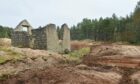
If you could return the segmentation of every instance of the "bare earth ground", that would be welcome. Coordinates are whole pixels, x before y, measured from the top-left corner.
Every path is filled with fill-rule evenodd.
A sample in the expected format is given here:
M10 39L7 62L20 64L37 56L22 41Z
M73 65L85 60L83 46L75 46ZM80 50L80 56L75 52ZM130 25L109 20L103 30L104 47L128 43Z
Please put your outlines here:
M8 61L0 66L1 79L0 83L3 84L98 84L118 84L119 80L120 80L121 76L115 72L111 71L110 72L102 71L99 70L94 67L89 67L85 65L81 64L75 65L71 64L70 60L66 57L52 52L50 52L43 50L34 50L26 48L11 48L14 50L25 55L25 57L21 60L14 62L11 60Z
M140 46L125 45L121 45L111 44L113 45L109 44L111 45L97 45L92 47L90 53L86 56L84 57L83 62L85 64L91 66L97 66L101 67L101 66L105 69L112 70L117 72L121 74L122 75L122 79L121 79L119 84L140 84L140 71L139 73L140 69Z
M10 55L15 56L13 55L18 55L20 58L17 59L13 58L7 60L1 63L0 64L0 84L140 84L140 46L123 45L115 44L108 44L106 45L102 44L98 44L100 45L95 45L91 47L91 50L89 54L83 57L82 62L76 63L72 60L68 58L68 56L63 55L48 51L42 50L34 50L27 48L22 48L8 47L8 50L4 49L0 49L0 57L4 56L7 57ZM85 45L83 44L82 48ZM7 53L10 52L12 53Z

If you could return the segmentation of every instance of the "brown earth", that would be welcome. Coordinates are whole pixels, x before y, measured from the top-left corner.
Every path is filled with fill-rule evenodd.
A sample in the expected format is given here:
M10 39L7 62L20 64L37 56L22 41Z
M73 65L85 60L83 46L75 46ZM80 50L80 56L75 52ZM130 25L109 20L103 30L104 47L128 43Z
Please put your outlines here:
M35 50L27 48L20 48L10 47L11 50L20 54L23 58L19 60L9 60L4 63L0 64L0 84L140 84L140 46L122 45L116 44L108 45L102 44L98 44L100 45L94 45L91 49L90 53L84 57L82 63L76 63L68 58L67 56L58 54L53 52L51 52L44 50ZM82 46L83 47L92 46L90 45L85 45L85 43L82 44L78 45L76 42L76 46L75 49L78 49ZM4 55L7 56L6 52L0 50L0 56Z
M116 72L112 71L103 70L97 67L89 67L85 65L79 64L73 64L73 62L71 60L67 59L67 57L56 53L43 50L34 50L27 48L17 48L11 47L10 49L19 53L25 57L17 61L9 60L6 62L0 65L0 84L98 84L118 84L120 79L121 79L121 75Z
M139 69L140 67L140 46L136 46L124 45L100 45L96 46L93 46L91 49L90 53L86 56L84 57L83 62L83 63L88 65L97 64L101 64L103 65L123 67L130 68L135 68Z
M114 45L101 45L93 46L91 49L90 53L86 56L84 57L83 62L85 64L91 66L96 66L94 65L101 67L101 66L108 69L113 69L111 70L116 71L121 74L122 74L122 79L121 79L119 84L140 84L139 76L140 78L140 73L136 73L140 71L140 46L123 45L116 45L112 44Z
M118 84L119 81L121 77L120 75L114 72L103 72L97 71L91 68L85 69L87 68L81 69L68 66L60 66L58 67L50 67L42 70L38 69L31 70L27 70L23 72L19 73L19 75L14 76L10 76L5 80L1 81L1 84Z
M71 49L72 51L81 49L82 48L89 47L94 44L93 43L93 42L85 40L83 41L78 41L74 40L76 41L71 41Z

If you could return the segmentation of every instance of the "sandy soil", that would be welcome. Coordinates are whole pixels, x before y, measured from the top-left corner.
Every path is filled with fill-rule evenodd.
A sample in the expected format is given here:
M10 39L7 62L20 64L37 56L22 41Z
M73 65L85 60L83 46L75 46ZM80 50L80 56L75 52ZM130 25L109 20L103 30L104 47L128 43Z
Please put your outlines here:
M121 73L122 77L122 79L121 79L119 84L140 84L139 79L140 72L139 74L140 68L140 46L123 45L118 45L112 44L114 45L101 45L93 46L91 49L90 53L86 56L83 59L83 63L90 66L96 66L94 65L101 67L101 66L107 69L111 69L116 72Z
M75 64L65 56L52 52L44 50L35 50L27 48L19 48L11 47L9 48L15 52L17 52L24 57L22 59L17 61L9 60L4 63L0 65L0 84L140 84L140 46L122 45L114 44L108 45L104 45L100 44L92 47L90 53L84 57L82 62L78 64ZM0 51L1 52L1 56L7 53L3 51Z

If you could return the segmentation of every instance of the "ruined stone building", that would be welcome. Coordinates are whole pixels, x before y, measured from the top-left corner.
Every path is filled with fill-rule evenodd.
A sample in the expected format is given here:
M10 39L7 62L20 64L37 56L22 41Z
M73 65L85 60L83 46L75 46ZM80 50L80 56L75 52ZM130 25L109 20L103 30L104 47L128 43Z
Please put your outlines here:
M56 52L64 52L66 50L70 50L70 31L67 25L65 24L63 24L61 28L63 28L63 37L61 38L61 42L58 38L57 30L55 25L53 24L48 24L48 25L37 29L33 29L33 28L29 23L27 20L24 20L20 22L17 26L12 33L12 45L16 47L23 47L37 49L41 49L48 50ZM23 28L26 28L27 30L28 31L23 31Z

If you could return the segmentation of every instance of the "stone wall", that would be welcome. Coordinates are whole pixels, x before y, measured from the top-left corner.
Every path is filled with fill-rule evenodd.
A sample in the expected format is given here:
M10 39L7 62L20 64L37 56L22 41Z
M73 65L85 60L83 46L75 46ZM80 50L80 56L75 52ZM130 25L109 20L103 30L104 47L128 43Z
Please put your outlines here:
M63 34L62 47L62 51L68 50L69 52L70 50L70 30L66 24L63 24L61 28L63 28Z
M31 48L38 49L47 49L47 45L46 41L47 43L46 29L47 28L41 28L37 29L33 29L32 32L32 41L31 39L32 43L31 41L32 44L30 45L34 46Z
M54 24L50 24L46 26L47 42L47 50L56 51L54 52L59 52L59 41L57 33L56 26Z
M70 31L67 25L66 24L62 25L63 31L63 36L61 40L62 40L61 43L59 38L58 40L58 36L56 26L55 24L48 24L47 26L36 29L32 29L32 28L29 23L25 20L23 20L15 29L15 30L12 34L12 45L16 47L26 47L36 49L43 49L52 51L57 52L63 53L66 50L70 51ZM27 32L23 31L20 30L22 30L21 28L23 27L27 27L28 31Z
M30 47L30 36L27 32L21 31L14 31L16 32L12 32L12 45L18 47Z
M15 31L22 31L23 27L26 27L27 29L27 33L31 35L33 33L31 31L33 28L29 23L27 20L24 20L22 21L16 26Z

